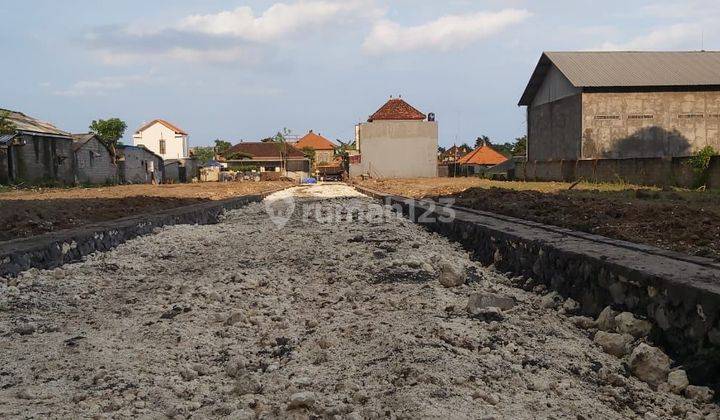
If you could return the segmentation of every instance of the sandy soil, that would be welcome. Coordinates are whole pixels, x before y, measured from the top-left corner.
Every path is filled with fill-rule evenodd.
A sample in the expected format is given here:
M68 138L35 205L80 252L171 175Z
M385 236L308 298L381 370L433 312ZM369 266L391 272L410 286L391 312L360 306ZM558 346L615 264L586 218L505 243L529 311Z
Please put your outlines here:
M474 264L457 245L393 215L346 186L300 187L230 213L221 224L204 226L173 226L131 241L110 252L89 256L86 261L50 271L31 270L0 285L0 418L45 417L68 418L88 417L203 418L430 418L650 418L716 413L716 405L702 405L673 394L654 391L628 374L621 360L602 352L590 339L591 332L579 329L561 311L541 308L539 296L512 286L513 280ZM489 292L515 300L517 307L473 318L464 310L470 293ZM446 289L437 280L447 264L461 268L469 283ZM290 210L293 216L280 228Z
M283 182L230 182L226 183L206 183L163 185L130 185L88 188L18 190L0 193L0 241L32 236L44 233L140 214L153 212L209 200L218 200L248 194L271 190L291 184Z
M664 191L622 184L598 184L582 183L569 190L571 184L554 182L508 182L484 180L475 178L438 178L436 179L376 180L365 181L361 184L374 189L414 198L435 197L453 197L458 205L507 215L633 242L643 243L688 254L720 259L720 192Z

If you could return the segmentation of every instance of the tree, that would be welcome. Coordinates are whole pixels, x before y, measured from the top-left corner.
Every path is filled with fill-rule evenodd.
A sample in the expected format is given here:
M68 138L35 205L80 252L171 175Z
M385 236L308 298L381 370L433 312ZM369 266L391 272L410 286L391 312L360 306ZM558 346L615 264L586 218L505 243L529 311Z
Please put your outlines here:
M0 112L0 135L5 134L13 134L15 131L15 126L12 121L11 122L8 118L11 112L7 111L3 111L5 112Z
M523 136L515 139L515 142L512 149L512 155L515 156L526 156L527 154L527 135Z
M123 137L124 133L127 128L127 124L123 121L117 118L111 118L107 120L93 120L89 127L90 131L98 136L99 140L105 144L110 149L112 154L115 155L116 147L119 140Z
M211 160L215 158L215 152L213 147L197 147L192 150L192 155L197 159L200 164L205 164Z
M220 139L216 139L215 142L214 150L215 154L220 155L224 155L227 150L232 146L231 143Z
M439 146L438 147L438 153L441 154L445 153L447 151L445 147Z
M478 136L475 142L475 148L481 147L481 146L486 144L491 145L491 142L489 137L485 135L483 135L479 137Z
M284 128L280 131L273 137L273 141L276 143L281 156L282 164L281 170L285 173L285 176L287 176L287 136L291 135L291 131L287 128Z

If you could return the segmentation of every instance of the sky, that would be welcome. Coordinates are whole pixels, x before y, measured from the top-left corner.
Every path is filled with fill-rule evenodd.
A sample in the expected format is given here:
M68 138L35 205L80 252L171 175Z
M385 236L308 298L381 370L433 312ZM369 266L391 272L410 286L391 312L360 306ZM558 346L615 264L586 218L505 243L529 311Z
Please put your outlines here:
M20 111L71 132L86 132L92 119L119 117L128 123L125 141L130 144L132 133L144 122L161 117L189 132L191 146L211 145L217 137L233 142L259 140L286 128L300 136L311 129L332 140L353 140L355 124L364 120L391 97L400 95L419 110L437 114L441 146L471 142L482 134L500 144L525 134L525 110L516 106L542 51L610 50L720 50L720 0L661 1L569 0L548 1L494 0L298 0L268 1L198 0L29 0L0 2L0 43L4 61L0 69L0 107Z

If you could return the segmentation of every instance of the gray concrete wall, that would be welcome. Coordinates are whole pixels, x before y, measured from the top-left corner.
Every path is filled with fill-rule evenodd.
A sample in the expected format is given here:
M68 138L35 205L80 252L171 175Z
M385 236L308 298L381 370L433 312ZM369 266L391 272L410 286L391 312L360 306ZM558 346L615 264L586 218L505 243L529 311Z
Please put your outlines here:
M109 150L96 138L92 138L79 149L75 151L76 178L76 182L82 184L114 184L118 182L118 168Z
M71 139L22 135L25 145L15 145L10 147L10 155L12 170L12 177L15 182L40 183L58 183L72 186L74 182L74 156Z
M582 93L583 116L582 121L582 159L589 159L665 157L678 157L687 156L709 145L720 151L720 92L655 92L599 93Z
M553 65L548 72L541 86L533 99L532 106L534 107L561 99L567 97L582 93L580 89L572 85L568 79Z
M0 184L7 184L10 182L8 169L8 153L7 149L0 148Z
M132 147L124 147L123 152L124 159L120 164L120 174L121 182L126 183L152 183L152 175L148 170L148 161L154 161L154 171L155 179L158 183L163 181L163 160L158 156L142 148Z
M688 158L637 158L631 159L572 160L560 161L545 161L523 162L517 164L515 175L518 179L532 181L562 181L571 182L579 179L583 179L591 182L624 182L641 185L672 186L691 188L696 186L697 177L687 163ZM712 159L708 172L708 188L715 189L720 189L720 156Z
M351 176L366 174L376 178L396 178L437 177L437 167L438 127L436 122L420 121L375 121L359 125L359 146L361 157L361 164L351 166Z
M164 166L163 177L163 182L168 183L180 183L180 162L174 162Z
M581 95L573 95L559 100L528 108L528 159L545 161L549 160L578 159L580 155L580 148L582 132L582 121L581 117L582 107L582 100Z

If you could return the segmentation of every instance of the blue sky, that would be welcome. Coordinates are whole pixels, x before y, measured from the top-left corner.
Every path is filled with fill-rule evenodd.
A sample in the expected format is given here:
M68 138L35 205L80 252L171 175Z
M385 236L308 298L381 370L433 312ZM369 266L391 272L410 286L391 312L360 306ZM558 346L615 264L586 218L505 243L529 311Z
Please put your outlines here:
M331 139L353 139L355 123L365 119L392 95L400 95L423 112L435 112L440 125L440 144L468 142L483 134L500 143L525 134L524 110L516 105L542 50L691 50L720 48L720 3L716 0L666 1L561 1L311 0L258 1L196 0L113 1L109 0L28 0L0 3L0 33L4 59L0 71L0 107L18 110L74 132L84 132L92 119L118 117L128 122L127 140L141 123L155 118L169 119L190 133L192 145L210 145L215 138L249 141L272 135L284 126L300 134L312 129Z

